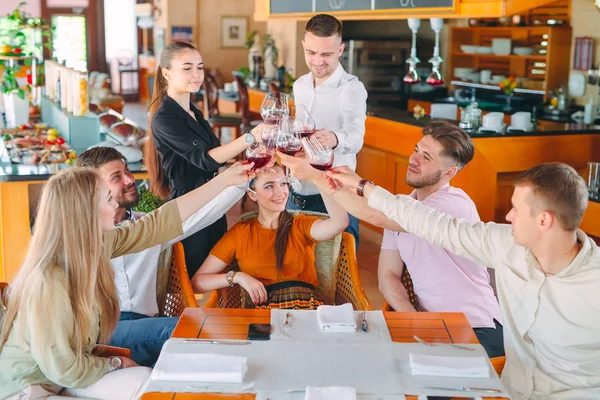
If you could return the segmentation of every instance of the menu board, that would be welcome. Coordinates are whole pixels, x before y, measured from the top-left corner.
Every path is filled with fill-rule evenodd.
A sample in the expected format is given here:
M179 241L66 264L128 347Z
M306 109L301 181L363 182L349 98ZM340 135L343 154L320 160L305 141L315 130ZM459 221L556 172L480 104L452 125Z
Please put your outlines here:
M316 12L326 12L345 11L366 10L370 11L372 8L372 0L316 0Z
M321 12L330 13L334 14L339 13L355 11L363 11L367 15L371 12L384 10L395 11L425 12L439 10L454 10L454 5L456 0L270 0L270 7L269 14L311 14Z
M409 9L444 8L453 8L454 4L454 0L374 0L374 10L399 9Z
M270 14L280 14L303 13L310 13L314 12L313 7L313 0L270 0Z

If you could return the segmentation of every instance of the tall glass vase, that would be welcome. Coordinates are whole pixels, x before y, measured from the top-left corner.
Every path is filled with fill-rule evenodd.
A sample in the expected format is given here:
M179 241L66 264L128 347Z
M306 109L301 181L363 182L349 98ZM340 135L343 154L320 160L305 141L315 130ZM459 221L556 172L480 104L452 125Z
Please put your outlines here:
M508 112L512 111L511 102L514 95L512 94L514 93L506 93L505 96L506 104L503 110L503 111Z

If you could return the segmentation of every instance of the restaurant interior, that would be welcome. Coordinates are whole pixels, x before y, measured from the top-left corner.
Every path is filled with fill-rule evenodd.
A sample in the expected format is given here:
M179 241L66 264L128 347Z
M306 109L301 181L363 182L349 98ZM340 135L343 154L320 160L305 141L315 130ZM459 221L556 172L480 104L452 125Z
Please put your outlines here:
M204 64L204 78L199 92L191 93L191 103L200 110L220 143L231 143L262 123L266 93L284 93L289 109L295 107L294 81L309 72L303 45L307 21L322 12L336 17L343 24L341 66L363 84L367 94L363 145L356 155L356 174L393 194L410 194L414 189L405 178L424 128L433 120L448 121L468 134L474 146L474 157L450 183L469 195L482 222L507 223L516 176L542 163L559 162L573 167L586 183L590 201L578 228L600 245L600 3L596 0L81 0L5 0L0 3L0 69L2 93L0 127L0 290L8 288L18 275L29 248L45 183L57 173L74 168L81 153L98 145L119 149L134 177L140 201L134 211L150 212L166 202L153 192L144 149L149 128L149 112L162 50L173 42L187 42L199 50ZM486 355L463 312L429 312L416 306L414 312L394 312L382 291L380 259L384 229L370 221L361 221L357 241L347 232L317 246L317 273L325 304L339 306L350 302L359 320L350 337L341 330L327 338L308 317L279 310L244 310L244 294L239 285L217 290L199 294L188 276L184 246L177 242L171 246L155 279L159 316L180 318L154 370L142 399L334 399L509 398L510 391L500 380L505 357L484 358L488 378L432 378L402 369L413 366L413 347L394 347L394 342L426 349L425 356L463 356L460 346ZM239 367L232 358L244 356L242 376L226 377L220 384L201 382L202 368L184 384L179 381L191 364L175 360L193 351L191 346L200 346L198 351L230 356L229 363L217 357L203 362L228 370ZM248 192L225 213L229 229L259 208ZM221 344L247 344L249 325L271 325L270 341L250 341L252 346L217 346ZM406 267L401 281L412 300L425 285L412 283ZM130 348L107 348L104 355L131 357ZM495 271L488 267L489 283L497 297ZM333 392L312 392L304 387L338 387ZM221 171L245 158L243 154L225 163ZM361 335L361 321L369 324L369 337ZM477 372L475 354L468 365ZM350 396L339 387L355 388Z

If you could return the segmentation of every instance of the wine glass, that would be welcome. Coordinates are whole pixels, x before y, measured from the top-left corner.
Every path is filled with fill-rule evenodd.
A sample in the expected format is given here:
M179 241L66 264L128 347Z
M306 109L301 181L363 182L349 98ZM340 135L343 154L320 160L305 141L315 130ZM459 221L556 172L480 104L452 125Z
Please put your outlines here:
M277 140L282 122L285 115L277 114L268 114L265 120L261 134L262 141L267 147L274 150L277 144Z
M313 137L303 138L302 141L306 159L307 159L312 167L322 171L326 171L331 169L333 163L334 157L334 150L325 146L325 147L320 144L317 139Z
M279 127L276 143L278 151L293 157L297 153L302 150L301 135L299 131L293 129L295 117L289 116L284 116Z
M301 137L307 137L311 135L315 132L316 128L316 124L306 106L300 104L296 104L291 110L290 115L294 117L292 124L292 130L299 133Z
M270 170L264 167L268 165L272 160L275 156L274 149L269 147L264 143L254 143L252 146L248 147L245 154L248 163L255 163L251 170L255 172L263 168L265 172ZM249 179L244 189L249 192L253 192L250 186L250 181Z
M277 114L281 115L289 113L288 99L288 95L284 93L280 92L269 92L266 96L261 105L260 112L261 117L265 120L271 114Z
M294 157L302 148L301 136L299 131L293 129L293 126L295 117L289 116L284 116L281 122L277 139L277 150L287 155ZM288 181L294 180L289 173L289 168L286 167L285 170Z

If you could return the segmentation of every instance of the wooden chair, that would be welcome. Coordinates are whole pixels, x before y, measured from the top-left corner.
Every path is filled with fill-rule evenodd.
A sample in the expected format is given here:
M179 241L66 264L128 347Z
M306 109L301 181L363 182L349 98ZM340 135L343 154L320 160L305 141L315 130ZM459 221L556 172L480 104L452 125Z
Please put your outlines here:
M418 299L414 291L413 282L407 267L404 263L403 271L401 277L401 281L407 292L410 301L415 310L419 310L419 306ZM394 310L387 301L382 307L382 311L394 311Z
M205 108L207 115L206 117L216 136L221 140L221 128L226 127L234 128L236 134L233 140L239 136L239 132L243 124L243 118L241 114L220 114L218 105L219 97L219 89L216 80L212 75L207 73L204 78L205 98Z
M92 354L102 357L117 356L122 357L131 358L131 350L124 348L117 347L105 345L96 345L92 352ZM7 302L6 289L8 288L8 284L4 282L0 282L0 333L3 327L4 318L7 306Z
M373 310L362 286L358 270L354 239L350 234L344 232L331 240L323 242L318 242L315 248L315 263L319 285L316 289L318 296L327 304L337 304L352 303L355 310ZM246 292L238 285L213 291L205 306L209 308L252 308L251 302ZM240 217L240 221L256 217L258 212L254 211L245 214ZM321 218L327 218L326 214L304 211L301 214L317 216ZM228 269L237 269L237 265L233 263ZM298 214L298 211L288 211L294 215Z
M504 367L506 362L506 357L504 356L499 356L501 357L496 357L490 358L491 363L498 375L499 376L501 376Z
M159 265L157 271L157 303L159 307L160 316L177 317L181 315L186 307L199 308L198 303L195 297L188 274L183 246L179 241L162 252L160 258Z
M249 104L249 96L247 86L244 80L243 75L239 72L235 71L231 73L233 75L238 87L239 107L242 119L242 131L246 131L256 126L262 122L262 120L254 120L250 111Z

